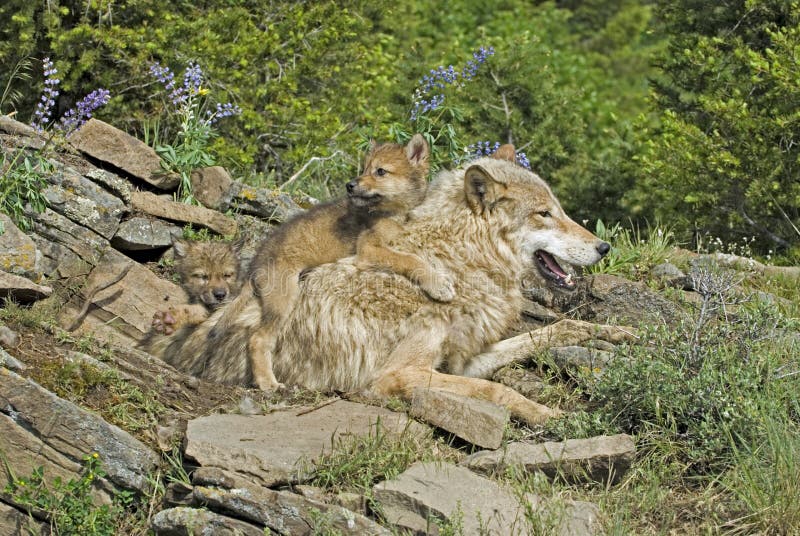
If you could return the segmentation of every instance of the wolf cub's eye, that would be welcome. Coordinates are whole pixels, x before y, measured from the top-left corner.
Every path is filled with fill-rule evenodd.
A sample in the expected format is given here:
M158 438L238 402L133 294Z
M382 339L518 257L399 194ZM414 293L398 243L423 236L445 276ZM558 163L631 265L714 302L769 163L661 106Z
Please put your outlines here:
M192 276L193 278L201 280L201 281L204 280L208 279L207 274L203 273L193 273Z
M545 210L546 211L542 211L538 212L538 215L545 218L549 218L551 217L551 213L550 212Z
M229 272L227 272L223 274L223 277L226 279L230 279L234 277L234 274Z
M389 172L383 168L379 168L375 170L375 174L378 176L383 176L387 174Z

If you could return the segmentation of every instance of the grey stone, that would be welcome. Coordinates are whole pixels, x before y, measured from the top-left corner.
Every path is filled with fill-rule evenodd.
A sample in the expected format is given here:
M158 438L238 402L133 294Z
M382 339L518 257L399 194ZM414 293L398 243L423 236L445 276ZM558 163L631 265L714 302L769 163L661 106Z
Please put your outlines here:
M546 307L532 300L526 299L523 306L522 314L538 321L548 323L557 321L560 317L557 313Z
M32 218L32 228L36 236L31 236L46 259L45 264L50 263L50 270L44 269L47 275L54 276L60 273L62 265L67 265L71 267L81 262L92 266L96 265L99 259L110 246L107 239L93 231L48 208L43 213L36 213L32 211L26 211L26 215Z
M71 168L59 165L56 172L51 174L47 177L48 187L44 189L43 194L52 210L68 218L77 224L90 229L106 239L110 239L116 231L123 214L127 212L127 207L118 197L110 193L97 184L79 174Z
M87 454L97 452L110 481L119 486L144 492L149 489L148 478L158 465L159 457L146 446L126 432L113 425L107 423L97 416L51 393L34 382L6 369L0 369L0 409L10 421L33 434L44 444L72 460L80 460Z
M0 366L7 368L16 372L20 372L25 370L27 368L26 365L7 353L7 352L0 347ZM1 330L6 326L1 326L0 329Z
M153 518L150 527L157 536L185 536L202 535L227 536L261 536L265 534L263 529L250 523L228 517L203 509L180 506L160 511Z
M676 288L684 288L688 282L686 274L673 264L668 262L665 262L653 267L650 272L650 277L661 281L667 285Z
M42 275L42 255L31 238L17 228L13 221L5 214L0 213L0 225L5 230L0 236L0 270L17 275L21 275L38 280Z
M463 466L485 474L494 474L502 472L508 466L518 466L529 472L540 471L552 478L559 475L569 481L576 482L580 481L617 482L628 469L635 456L635 446L631 437L624 434L610 436L600 436L588 439L572 439L562 442L549 442L538 444L518 442L508 444L503 449L495 451L483 451L470 455L461 462Z
M423 427L408 420L405 414L397 413L381 408L340 400L317 409L301 408L275 412L265 415L249 416L233 414L218 414L191 420L186 427L185 456L205 467L218 467L243 474L262 485L271 486L297 481L298 477L307 475L312 468L313 460L332 448L332 443L353 436L373 434L378 421L385 432L400 433L420 433Z
M0 536L13 536L26 535L33 536L37 535L41 536L50 535L51 533L48 526L44 523L34 520L30 515L0 501Z
M24 123L20 122L5 114L0 114L0 131L13 135L31 137L36 137L37 134L34 128Z
M597 530L597 508L589 503L565 502L560 508L530 494L523 499L527 504L523 505L513 492L494 481L478 475L465 468L438 462L417 462L395 479L382 482L373 487L374 498L379 505L379 510L385 519L400 530L407 530L414 534L438 534L438 525L448 521L459 524L463 534L483 534L523 536L531 533L533 529L525 518L526 509L534 511L539 519L547 520L548 528L552 528L556 535L586 535L595 534Z
M0 347L9 348L16 347L19 343L19 334L7 326L3 325L0 325Z
M197 200L205 206L212 209L218 210L223 206L226 195L233 185L233 180L225 169L220 166L212 166L194 170L191 175L192 194ZM227 210L226 206L223 210Z
M92 118L79 129L70 135L69 140L73 146L90 157L113 166L160 189L168 190L177 186L180 180L178 175L164 172L161 165L161 159L153 149L144 143L106 123Z
M277 222L284 221L293 215L303 211L301 207L296 204L289 195L279 191L252 187L235 181L220 203L220 210L226 210L232 208L242 213L253 215L268 221Z
M411 413L416 417L456 435L462 439L483 448L495 449L501 445L504 431L509 419L509 411L504 407L485 401L458 395L441 390L416 387L412 395Z
M179 222L195 224L209 229L223 236L232 236L236 234L237 228L236 221L216 211L203 207L173 201L163 196L158 196L149 192L137 191L131 193L131 204L133 209L157 217Z
M135 251L159 249L172 246L172 236L180 236L182 231L180 227L165 222L161 220L142 217L134 217L121 223L111 242L112 246L122 251Z
M0 271L0 299L6 298L10 298L18 302L27 303L39 300L48 296L52 293L52 289L46 286L38 285L26 278Z
M390 535L389 531L364 516L335 505L330 505L308 499L293 493L277 491L262 487L252 487L229 489L194 486L193 491L193 498L198 505L203 505L213 510L228 512L240 519L261 524L281 534L302 535L316 534L317 526L341 534L368 535Z
M610 352L578 346L551 347L548 351L556 367L563 370L578 369L593 371L599 371L605 368L613 356Z
M101 185L107 190L119 198L125 203L129 205L131 200L131 185L129 181L109 171L98 168L94 168L83 175L96 183Z

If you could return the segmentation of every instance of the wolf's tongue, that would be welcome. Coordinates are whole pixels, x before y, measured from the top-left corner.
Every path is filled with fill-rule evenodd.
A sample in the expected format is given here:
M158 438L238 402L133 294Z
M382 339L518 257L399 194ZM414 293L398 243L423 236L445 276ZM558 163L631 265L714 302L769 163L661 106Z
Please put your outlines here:
M558 276L565 279L568 275L564 272L560 266L550 254L543 250L539 250L537 253L542 261L544 262L548 269Z

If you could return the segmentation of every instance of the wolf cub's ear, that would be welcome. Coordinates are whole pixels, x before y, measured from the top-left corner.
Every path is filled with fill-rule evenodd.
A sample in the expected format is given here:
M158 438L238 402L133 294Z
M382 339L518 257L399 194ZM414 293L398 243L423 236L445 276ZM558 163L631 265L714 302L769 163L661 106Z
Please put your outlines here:
M172 241L173 245L174 258L181 258L186 256L188 252L189 247L189 243L185 240L173 237Z
M497 181L482 167L478 165L473 165L466 170L464 178L464 185L467 202L474 213L481 214L492 207L494 204L502 198L506 191L507 186Z
M513 144L503 144L489 157L494 159L510 161L515 164L516 160L515 148Z
M405 147L405 153L408 160L415 166L427 165L430 151L429 150L429 146L422 134L416 133L409 141Z

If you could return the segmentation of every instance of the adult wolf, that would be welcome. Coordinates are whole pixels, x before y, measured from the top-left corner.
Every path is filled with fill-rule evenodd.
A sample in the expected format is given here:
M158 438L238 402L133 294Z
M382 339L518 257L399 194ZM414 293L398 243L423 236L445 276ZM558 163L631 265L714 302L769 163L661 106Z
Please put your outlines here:
M537 264L544 276L567 288L573 284L559 262L585 266L599 261L611 247L568 218L542 178L515 164L513 146L502 146L492 158L482 158L455 171L440 173L422 204L413 210L404 230L390 245L398 250L416 254L431 265L440 266L455 276L455 296L449 303L433 301L411 280L385 270L360 268L355 257L320 266L304 276L297 299L280 330L273 354L275 375L280 381L319 389L366 390L385 396L411 397L415 387L432 387L505 405L513 415L533 424L558 413L497 383L464 375L474 373L476 363L481 374L486 374L509 359L493 347L519 315L522 307L520 280L525 270ZM254 300L240 314L230 328L214 341L215 352L202 365L202 376L216 381L245 384L250 380L246 357L248 335L260 324L259 304ZM589 338L622 339L624 334L612 327L570 321L550 326L530 340L540 341L543 334L556 336L571 345ZM186 349L190 354L207 345L203 338L220 314L216 313L189 340Z

